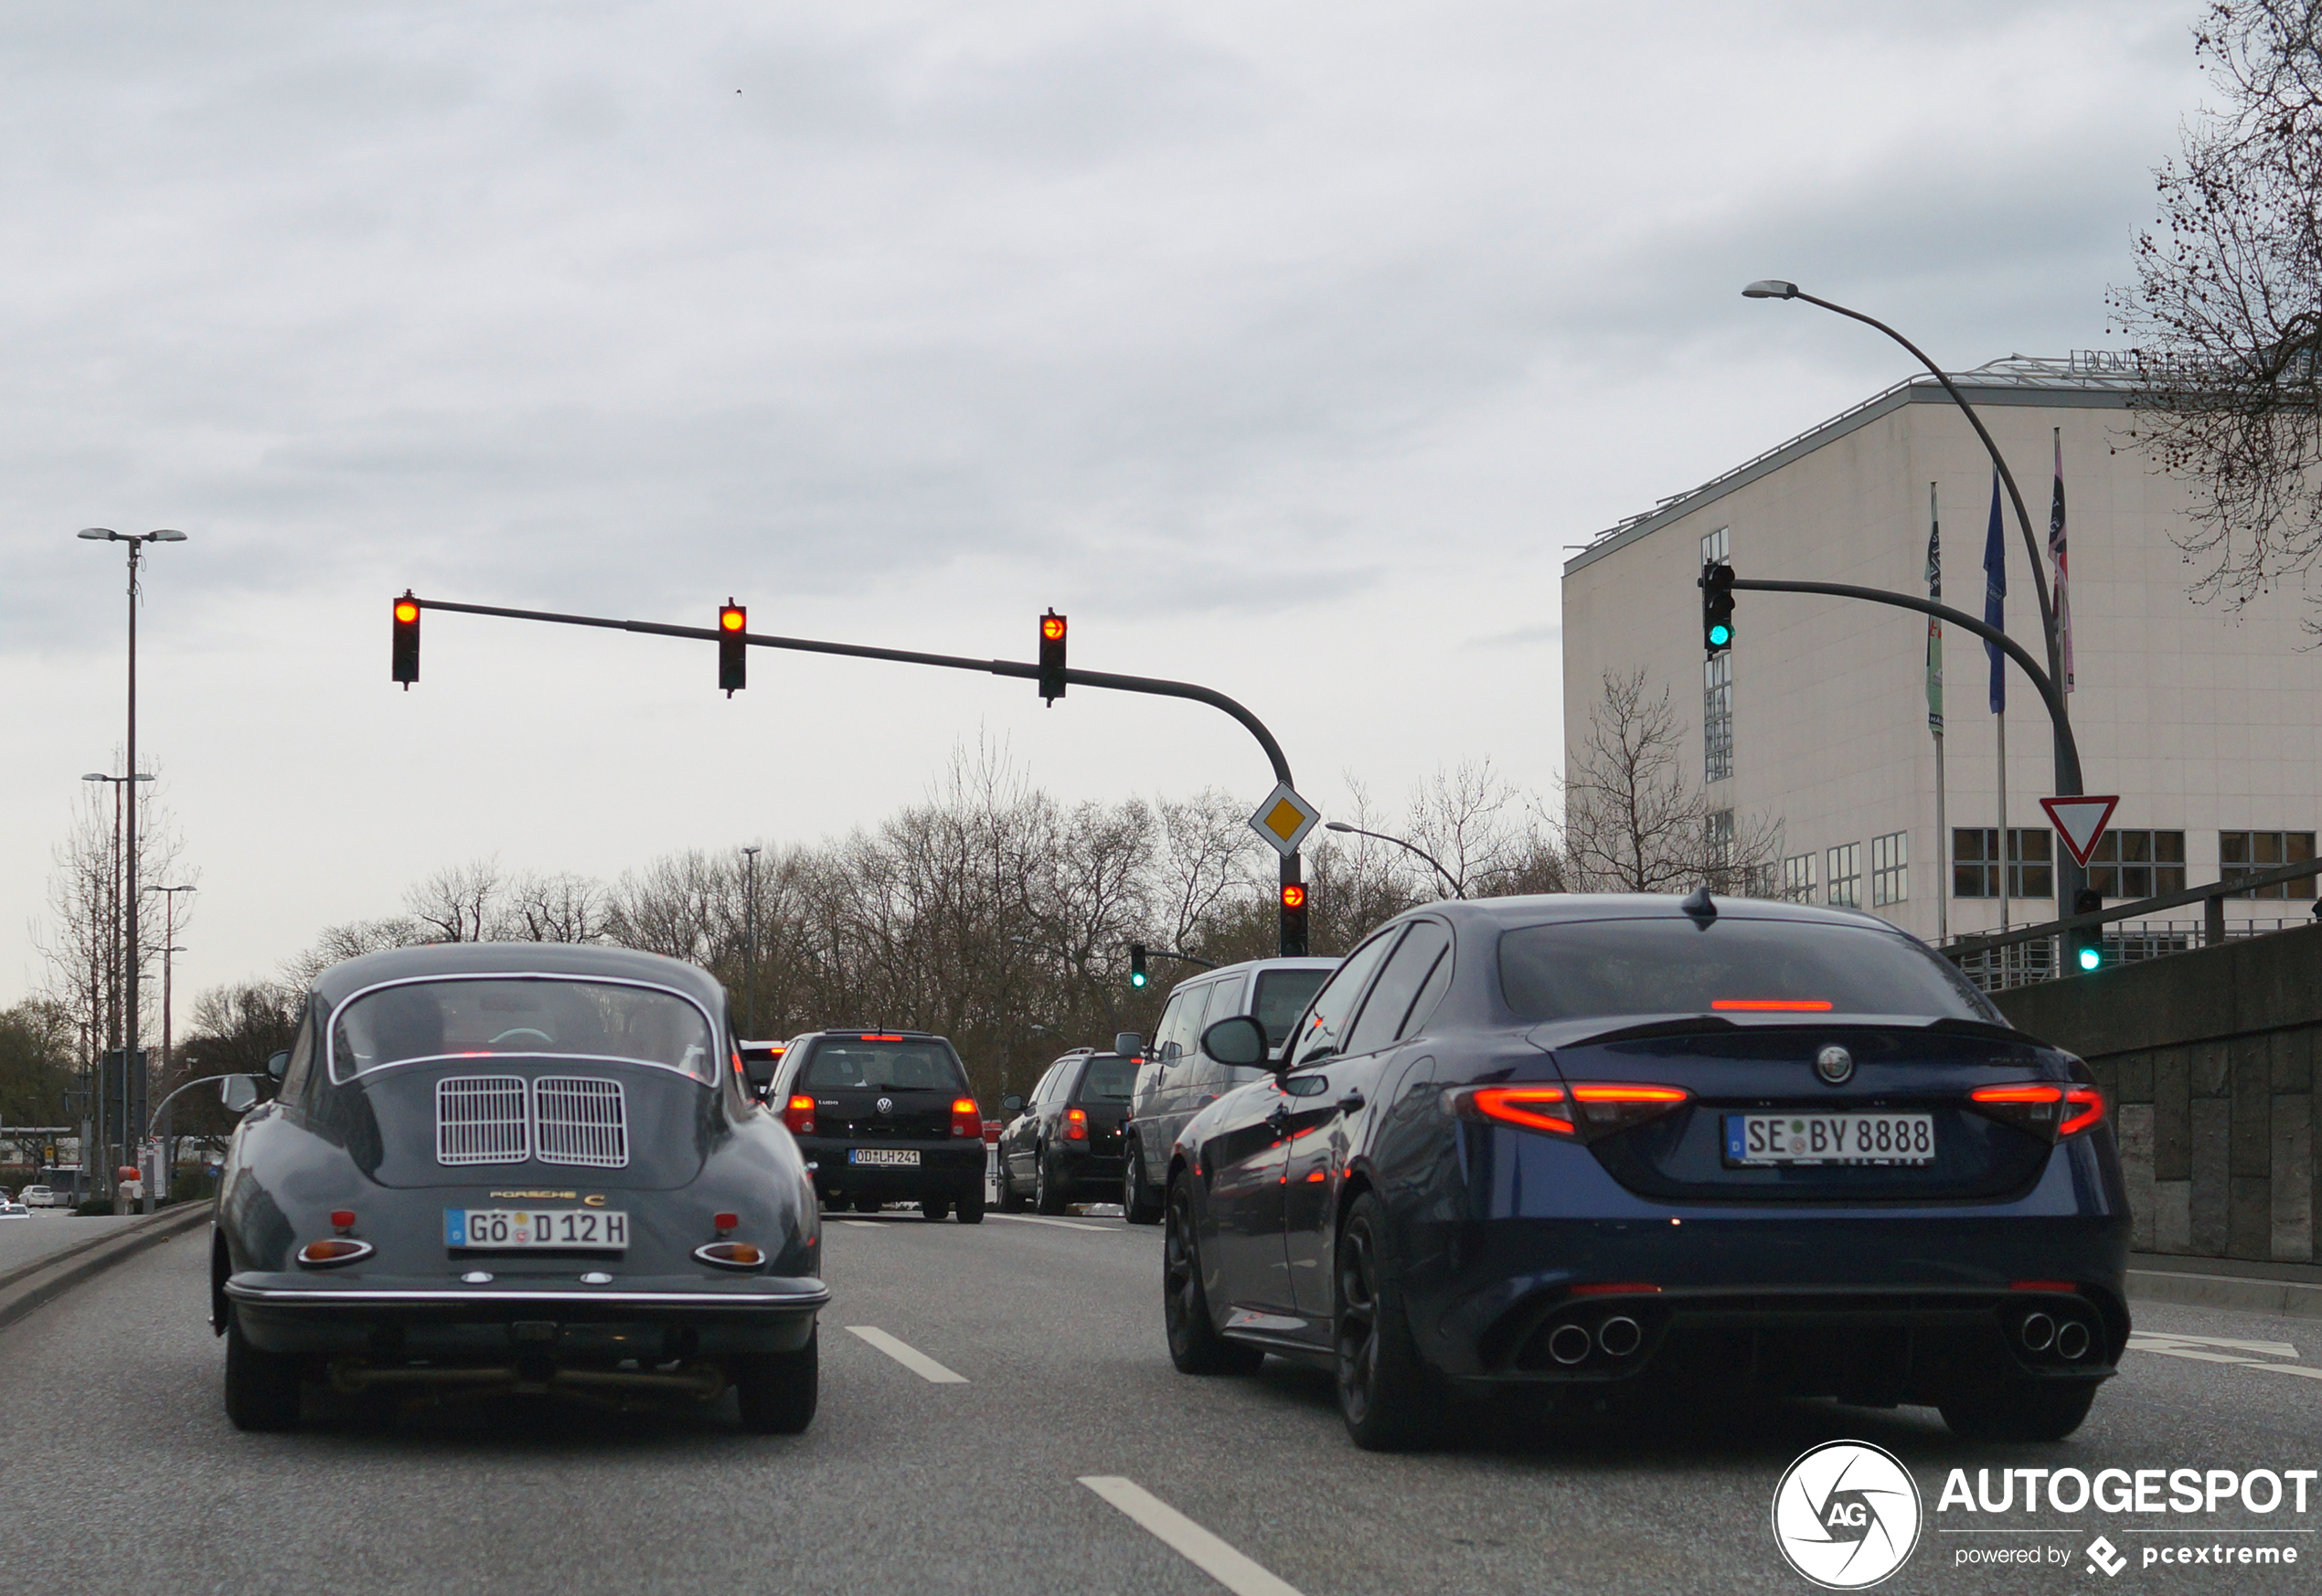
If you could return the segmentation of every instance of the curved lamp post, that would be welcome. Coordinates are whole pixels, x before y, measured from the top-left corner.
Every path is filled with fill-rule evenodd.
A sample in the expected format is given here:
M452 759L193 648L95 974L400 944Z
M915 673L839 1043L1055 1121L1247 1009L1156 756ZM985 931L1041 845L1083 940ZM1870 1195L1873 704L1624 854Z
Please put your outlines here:
M1429 864L1450 888L1454 898L1464 899L1464 881L1457 878L1430 854L1407 840L1359 827L1341 821L1324 822L1326 829L1337 832L1361 835L1386 842L1408 851Z

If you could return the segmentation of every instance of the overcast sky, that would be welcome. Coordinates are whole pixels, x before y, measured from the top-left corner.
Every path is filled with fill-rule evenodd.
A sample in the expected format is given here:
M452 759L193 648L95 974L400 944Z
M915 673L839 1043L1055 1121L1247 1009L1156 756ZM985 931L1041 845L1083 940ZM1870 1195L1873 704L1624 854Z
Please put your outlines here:
M730 592L762 631L1028 659L1044 606L1070 613L1073 664L1205 681L1266 718L1326 812L1356 779L1390 804L1427 772L1473 759L1549 793L1560 763L1558 572L1566 548L1904 376L1901 351L1835 317L1737 297L1745 280L1784 275L1896 321L1949 365L2098 346L2160 162L2201 91L2189 45L2197 0L1335 4L794 3L81 4L0 9L0 1003L38 984L32 926L83 771L120 767L124 611L120 549L74 540L81 526L188 532L154 556L142 619L143 745L202 884L178 972L193 989L272 969L328 923L394 911L406 881L467 858L612 876L663 851L824 837L920 797L955 745L986 736L1067 799L1267 790L1270 772L1243 731L1200 707L1080 690L1044 712L1029 683L753 652L749 689L725 700L709 645L430 615L419 687L389 685L388 600L398 592L708 625Z

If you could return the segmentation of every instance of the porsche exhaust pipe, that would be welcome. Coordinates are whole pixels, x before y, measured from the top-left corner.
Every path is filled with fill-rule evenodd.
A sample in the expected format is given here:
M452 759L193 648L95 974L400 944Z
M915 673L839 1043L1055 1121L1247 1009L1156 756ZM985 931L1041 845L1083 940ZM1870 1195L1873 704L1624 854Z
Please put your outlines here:
M1579 1325L1568 1323L1556 1327L1548 1337L1547 1347L1550 1357L1558 1363L1568 1367L1579 1364L1586 1359L1592 1348L1592 1339L1588 1331Z
M1600 1325L1596 1333L1596 1343L1607 1356L1618 1358L1632 1355L1640 1347L1643 1338L1642 1329L1637 1321L1626 1315L1616 1314L1607 1318Z

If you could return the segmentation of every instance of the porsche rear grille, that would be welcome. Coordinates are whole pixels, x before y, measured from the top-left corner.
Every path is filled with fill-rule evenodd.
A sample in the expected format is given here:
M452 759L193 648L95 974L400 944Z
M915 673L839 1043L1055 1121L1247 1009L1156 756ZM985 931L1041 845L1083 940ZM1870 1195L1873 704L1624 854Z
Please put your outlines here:
M624 1093L620 1081L595 1078L544 1077L528 1083L515 1076L446 1077L437 1084L437 1157L443 1165L518 1164L536 1157L543 1164L617 1169L628 1164Z
M558 1077L537 1079L532 1089L538 1158L547 1164L604 1168L621 1168L628 1163L623 1091L619 1081L589 1078Z

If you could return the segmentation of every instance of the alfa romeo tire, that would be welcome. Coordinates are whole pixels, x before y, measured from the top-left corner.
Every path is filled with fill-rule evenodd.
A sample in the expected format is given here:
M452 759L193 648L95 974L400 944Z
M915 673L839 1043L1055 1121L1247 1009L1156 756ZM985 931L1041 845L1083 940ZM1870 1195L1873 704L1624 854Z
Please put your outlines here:
M1220 1337L1212 1321L1202 1282L1189 1194L1183 1180L1173 1183L1166 1207L1164 1293L1165 1329L1173 1364L1182 1373L1198 1376L1254 1374L1264 1362L1263 1350Z
M1336 1383L1342 1416L1351 1438L1365 1451L1399 1451L1422 1445L1434 1438L1443 1403L1439 1384L1422 1359L1412 1336L1394 1261L1386 1246L1385 1209L1374 1194L1359 1195L1340 1231L1334 1271Z

